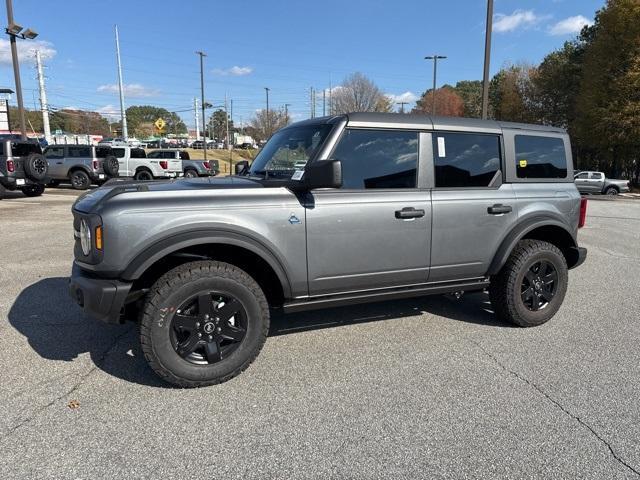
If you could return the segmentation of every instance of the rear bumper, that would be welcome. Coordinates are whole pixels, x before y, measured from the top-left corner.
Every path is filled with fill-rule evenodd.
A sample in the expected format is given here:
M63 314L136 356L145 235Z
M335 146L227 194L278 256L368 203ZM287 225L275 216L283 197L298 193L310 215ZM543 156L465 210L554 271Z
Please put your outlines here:
M15 190L15 189L30 185L35 185L39 183L27 178L17 177L12 177L2 176L0 179L0 184L4 187L9 190Z
M586 259L587 255L587 249L583 247L573 247L570 249L571 253L571 262L569 268L571 269L576 268L583 264Z
M95 277L86 272L74 263L72 269L72 273L69 279L69 294L83 310L88 315L94 318L107 323L120 323L121 313L125 303L125 300L133 284L112 279L104 279Z

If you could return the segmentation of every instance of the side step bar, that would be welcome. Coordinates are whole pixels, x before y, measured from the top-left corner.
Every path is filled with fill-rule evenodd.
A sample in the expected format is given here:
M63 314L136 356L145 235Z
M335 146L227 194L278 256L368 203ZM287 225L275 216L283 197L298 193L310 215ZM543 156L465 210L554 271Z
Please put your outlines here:
M390 300L437 294L441 294L462 291L467 291L482 290L489 287L489 282L488 278L481 278L455 283L450 282L427 284L418 286L387 290L368 291L355 293L316 297L305 300L298 300L284 304L282 308L285 313L292 313L310 310Z

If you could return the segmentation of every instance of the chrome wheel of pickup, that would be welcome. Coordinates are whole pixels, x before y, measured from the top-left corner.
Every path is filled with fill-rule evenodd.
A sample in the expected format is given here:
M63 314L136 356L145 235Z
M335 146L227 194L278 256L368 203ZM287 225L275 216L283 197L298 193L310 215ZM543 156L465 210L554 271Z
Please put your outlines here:
M202 365L216 363L227 357L236 350L245 337L247 325L247 314L242 304L235 297L217 292L203 292L183 303L176 311L173 317L171 327L171 342L174 349L180 356L191 363Z

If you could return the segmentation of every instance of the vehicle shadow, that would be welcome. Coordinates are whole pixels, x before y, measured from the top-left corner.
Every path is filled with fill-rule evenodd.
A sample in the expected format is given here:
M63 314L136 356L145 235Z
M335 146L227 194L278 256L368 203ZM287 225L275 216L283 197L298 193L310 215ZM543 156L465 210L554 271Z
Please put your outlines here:
M30 346L44 359L72 362L81 355L88 354L95 365L106 373L129 382L161 388L173 388L168 384L161 381L147 365L139 345L137 325L131 323L120 325L108 325L87 317L72 300L67 293L68 280L65 276L43 279L25 288L18 296L11 307L8 316L10 324L28 340ZM463 322L500 328L511 326L498 321L491 312L487 294L481 293L466 294L460 301L448 296L435 296L383 302L285 315L274 310L272 317L270 336L288 335L306 331L414 316L427 313Z

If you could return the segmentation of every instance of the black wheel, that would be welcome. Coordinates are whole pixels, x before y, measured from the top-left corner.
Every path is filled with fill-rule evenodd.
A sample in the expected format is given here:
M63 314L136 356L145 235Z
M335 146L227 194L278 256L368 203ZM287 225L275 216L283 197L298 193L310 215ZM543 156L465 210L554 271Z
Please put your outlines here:
M72 187L77 190L84 190L88 189L91 184L91 181L87 173L82 170L76 170L71 172L69 177Z
M149 181L153 180L153 176L150 171L146 170L140 170L135 173L134 178L135 180L140 181Z
M31 185L23 187L22 190L25 196L30 197L35 197L39 196L43 194L45 190L45 186L42 184L34 184L36 185Z
M492 277L489 290L491 302L496 315L502 320L509 321L523 327L537 326L546 322L555 315L562 303L566 292L568 281L568 270L565 257L557 247L547 242L536 240L522 240L517 244L506 263L498 274Z
M198 177L198 175L196 171L192 169L186 169L184 172L184 177L187 178L193 178Z
M617 188L613 187L608 187L605 192L606 195L618 195L619 192L618 192Z
M114 156L106 156L103 161L103 169L106 175L110 177L117 177L119 170L119 164L118 159Z
M43 181L47 175L48 169L48 163L44 156L36 153L32 153L25 158L23 163L26 176L32 180L37 181Z
M185 264L170 271L157 281L148 294L141 319L140 334L142 349L151 368L166 381L182 387L196 387L216 384L229 380L247 368L259 353L266 339L269 327L269 310L265 296L255 280L244 271L230 264L212 261L199 261Z

